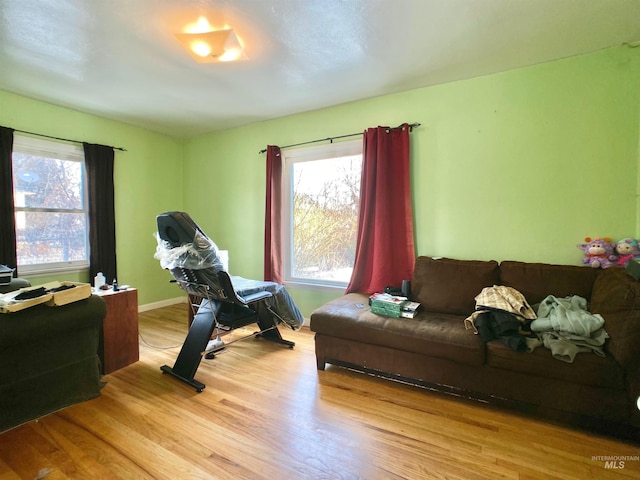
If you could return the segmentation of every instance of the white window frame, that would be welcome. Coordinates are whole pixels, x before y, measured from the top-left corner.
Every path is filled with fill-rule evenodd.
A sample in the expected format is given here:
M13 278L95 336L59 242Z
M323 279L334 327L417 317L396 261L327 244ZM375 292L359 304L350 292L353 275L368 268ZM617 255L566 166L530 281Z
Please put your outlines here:
M293 234L292 227L294 190L293 192L292 175L293 165L300 162L320 160L363 154L362 139L327 144L318 146L289 149L281 152L283 164L282 175L282 239L283 261L283 281L285 285L297 288L332 291L345 289L348 282L342 282L326 280L316 280L292 276L292 254Z
M13 141L13 153L18 153L34 155L71 161L85 162L83 146L76 144L71 144L25 136L16 134ZM76 213L84 213L87 234L86 243L87 259L78 261L61 262L31 265L18 265L20 276L29 276L45 274L55 274L63 272L89 271L89 239L88 194L86 168L83 168L83 189L84 197L82 210L70 210ZM14 213L23 212L45 212L59 210L44 208L27 208L15 206ZM58 209L61 211L70 212L66 209Z

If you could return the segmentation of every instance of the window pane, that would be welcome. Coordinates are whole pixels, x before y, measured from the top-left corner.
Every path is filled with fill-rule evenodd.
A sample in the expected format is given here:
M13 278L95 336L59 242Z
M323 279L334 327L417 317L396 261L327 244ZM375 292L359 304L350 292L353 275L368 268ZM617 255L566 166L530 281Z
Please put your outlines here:
M351 276L355 255L361 167L361 155L321 160L300 162L292 164L293 204L293 226L292 277L316 280L327 280L347 283Z
M83 163L78 161L66 160L23 154L15 152L13 158L14 199L17 207L36 208L71 209L82 210L84 201L83 182Z
M16 216L17 250L20 266L51 263L87 260L87 234L85 226L85 213L69 213L31 212L17 211Z

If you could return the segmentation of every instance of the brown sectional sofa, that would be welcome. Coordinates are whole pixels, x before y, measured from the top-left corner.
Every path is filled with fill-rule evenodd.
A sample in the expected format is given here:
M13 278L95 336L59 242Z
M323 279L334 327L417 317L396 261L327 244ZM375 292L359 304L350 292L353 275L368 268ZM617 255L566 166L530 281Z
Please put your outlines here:
M640 392L640 285L622 267L601 270L588 267L516 262L473 261L423 257L417 258L412 283L412 299L421 303L421 309L414 319L384 317L370 312L367 294L352 293L331 301L312 313L310 327L315 333L317 368L321 371L329 363L508 406L536 416L640 441L640 412L637 403ZM606 321L604 327L610 337L605 344L605 358L591 353L579 353L572 364L553 358L549 349L541 346L530 352L517 352L498 340L485 343L480 336L465 328L463 320L475 310L475 297L485 286L508 285L522 293L532 306L550 295L561 297L578 295L587 299L590 313L600 313Z

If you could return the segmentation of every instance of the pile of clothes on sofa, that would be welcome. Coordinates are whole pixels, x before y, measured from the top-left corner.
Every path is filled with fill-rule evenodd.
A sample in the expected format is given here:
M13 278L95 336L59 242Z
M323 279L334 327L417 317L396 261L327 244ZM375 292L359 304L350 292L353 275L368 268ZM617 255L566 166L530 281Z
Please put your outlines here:
M485 287L476 298L476 309L465 321L466 329L473 329L486 342L498 339L516 351L532 351L540 345L550 349L553 356L560 360L572 363L579 352L592 352L605 357L603 349L605 340L609 337L604 328L604 320L600 314L593 314L588 311L586 299L576 295L559 299L551 294L533 308L518 290L505 286Z

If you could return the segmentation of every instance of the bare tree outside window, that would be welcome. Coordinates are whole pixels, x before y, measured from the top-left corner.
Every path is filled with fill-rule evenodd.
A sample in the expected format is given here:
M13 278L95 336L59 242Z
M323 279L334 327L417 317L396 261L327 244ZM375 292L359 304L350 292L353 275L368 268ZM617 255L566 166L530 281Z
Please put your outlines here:
M293 165L293 177L292 276L297 278L343 282L349 282L354 264L360 187L362 155L354 155L329 159L300 162Z
M14 200L15 206L18 265L27 266L68 263L88 260L88 254L84 181L84 165L82 161L54 158L14 151L13 158Z

